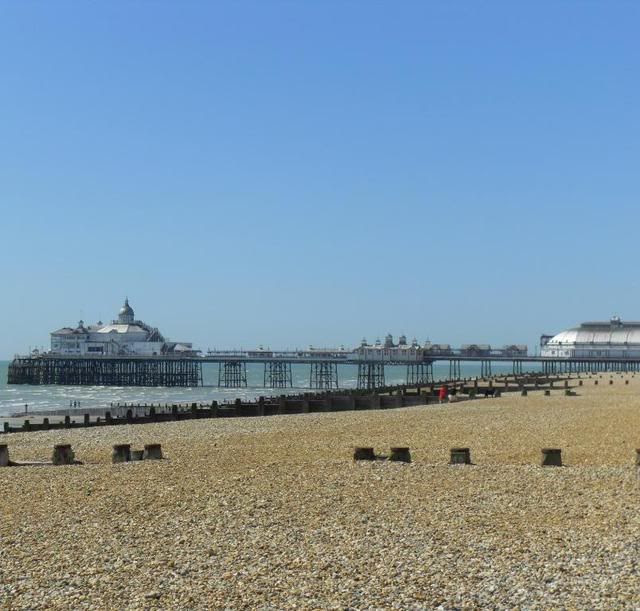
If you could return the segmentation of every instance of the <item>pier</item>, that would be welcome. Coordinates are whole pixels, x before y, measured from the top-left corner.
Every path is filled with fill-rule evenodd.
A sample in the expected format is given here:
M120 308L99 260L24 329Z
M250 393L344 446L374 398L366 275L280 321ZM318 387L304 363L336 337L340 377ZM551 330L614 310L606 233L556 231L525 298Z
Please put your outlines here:
M407 384L428 384L434 382L433 363L449 363L449 379L461 380L461 363L478 363L482 377L491 376L493 364L508 365L514 375L521 375L527 367L537 367L545 374L616 371L626 372L640 370L640 358L564 358L526 355L511 349L481 349L468 347L452 349L362 350L260 351L210 351L204 355L179 356L175 355L142 356L64 355L48 353L14 358L8 368L8 384L195 387L203 385L202 365L206 363L218 365L217 385L222 388L247 388L247 364L258 364L264 367L263 386L273 388L293 388L291 365L309 365L309 388L315 390L334 390L340 388L340 368L345 365L357 366L357 388L370 390L385 387L385 366L405 366Z

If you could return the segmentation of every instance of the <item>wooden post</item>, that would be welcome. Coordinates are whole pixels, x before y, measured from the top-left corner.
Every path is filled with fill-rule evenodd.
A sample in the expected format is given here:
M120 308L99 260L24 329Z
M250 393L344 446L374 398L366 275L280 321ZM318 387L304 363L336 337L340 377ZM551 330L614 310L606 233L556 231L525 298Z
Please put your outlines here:
M8 444L0 444L0 467L5 467L10 466L10 461L9 457Z
M544 448L542 451L542 466L562 466L561 449Z
M143 454L144 454L143 450L130 450L130 461L139 461L143 460Z
M56 444L53 450L52 461L54 465L69 465L75 463L74 457L74 453L70 444Z
M375 460L374 448L370 447L355 447L354 452L353 458L355 461L362 460L368 460L370 461Z
M161 444L148 444L144 446L144 454L143 458L146 460L153 459L162 459L163 457L161 446Z
M86 413L84 415L84 426L89 426L90 424L90 414Z
M411 458L410 449L407 447L391 447L390 450L389 461L395 461L409 463L411 462Z
M471 464L470 448L452 448L450 451L450 464Z
M130 444L116 444L118 445L113 445L112 460L113 463L117 463L126 462L130 461Z

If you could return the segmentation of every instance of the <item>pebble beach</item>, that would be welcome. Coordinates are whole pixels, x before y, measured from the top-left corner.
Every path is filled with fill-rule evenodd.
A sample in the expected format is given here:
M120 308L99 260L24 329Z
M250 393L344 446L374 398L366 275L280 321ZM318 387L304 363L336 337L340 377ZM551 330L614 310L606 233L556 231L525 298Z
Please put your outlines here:
M14 461L49 460L53 444L70 443L82 465L0 468L0 609L394 609L559 608L640 609L640 483L635 464L635 449L640 446L640 376L611 374L589 378L583 374L572 398L558 388L545 397L541 391L457 403L398 409L205 420L0 435ZM161 443L165 460L111 464L111 447L116 444ZM373 446L378 454L388 454L390 446L409 446L413 463L352 461L354 446ZM561 448L564 467L540 467L541 448ZM470 447L473 465L448 465L451 447Z

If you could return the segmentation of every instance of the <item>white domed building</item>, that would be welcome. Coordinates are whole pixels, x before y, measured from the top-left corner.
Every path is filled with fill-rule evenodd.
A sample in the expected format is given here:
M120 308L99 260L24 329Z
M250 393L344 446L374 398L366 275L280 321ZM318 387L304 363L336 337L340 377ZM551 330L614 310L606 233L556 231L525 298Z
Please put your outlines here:
M617 315L606 322L586 322L577 327L563 331L553 336L541 336L541 356L545 357L566 358L581 358L626 359L640 358L640 322L624 322Z
M142 321L135 319L135 313L127 298L119 311L117 319L106 325L100 321L94 325L87 325L81 320L76 328L65 327L51 333L51 352L56 354L71 355L102 356L107 355L154 356L166 354L194 355L191 343L179 342L168 342L158 329L149 325Z

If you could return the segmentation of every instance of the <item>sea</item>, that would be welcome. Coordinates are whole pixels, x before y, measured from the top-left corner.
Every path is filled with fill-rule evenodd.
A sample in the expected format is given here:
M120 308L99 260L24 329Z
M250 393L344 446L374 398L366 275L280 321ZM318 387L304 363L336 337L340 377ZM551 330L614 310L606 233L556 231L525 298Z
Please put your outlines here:
M221 388L217 386L218 366L214 364L203 364L203 387L127 387L109 386L7 385L8 361L0 361L0 423L13 413L24 413L26 405L29 411L42 411L64 409L76 404L83 408L108 408L111 403L172 403L199 402L206 403L216 399L219 403L232 402L237 398L251 400L257 397L296 393L309 391L309 365L292 365L293 388L279 389L264 387L264 365L247 364L247 388ZM340 388L355 388L357 384L357 365L340 365L338 371ZM386 366L385 371L386 384L403 384L406 380L406 366ZM461 365L461 377L480 376L480 364L472 363ZM434 363L434 379L447 379L449 375L449 363ZM492 370L494 374L511 372L511 364L500 365L496 364Z

